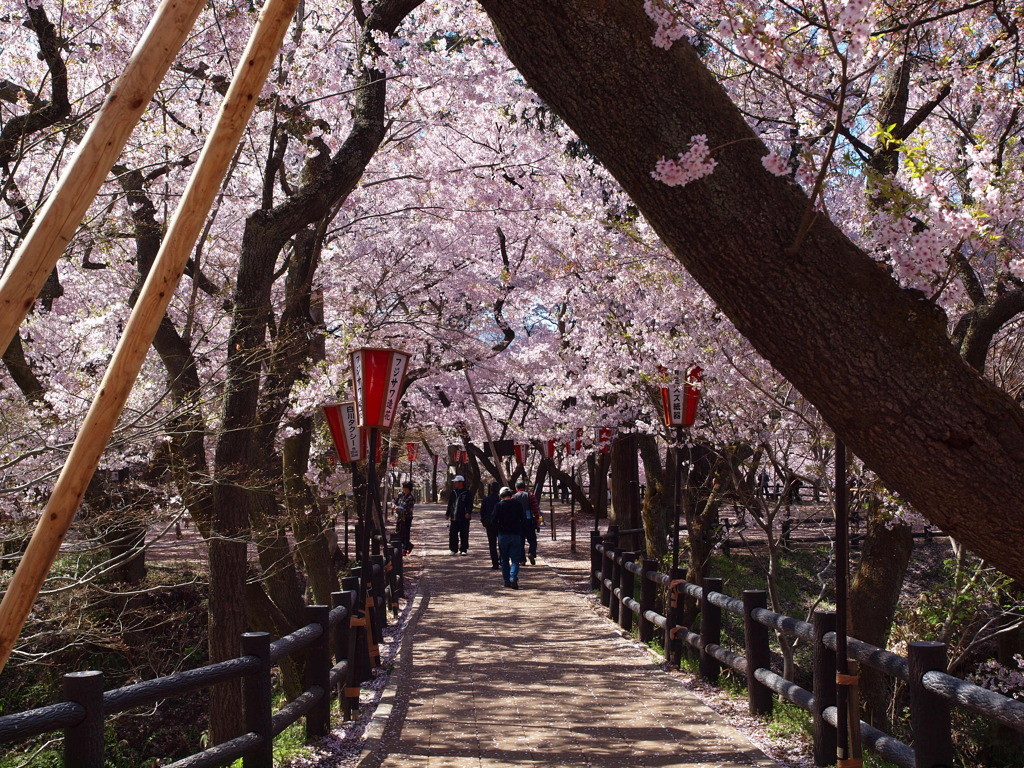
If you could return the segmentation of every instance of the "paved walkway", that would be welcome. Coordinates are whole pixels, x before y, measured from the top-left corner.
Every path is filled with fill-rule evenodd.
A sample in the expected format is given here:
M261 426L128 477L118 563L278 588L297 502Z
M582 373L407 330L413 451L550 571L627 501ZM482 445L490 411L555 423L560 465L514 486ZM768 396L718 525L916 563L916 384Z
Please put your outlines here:
M621 637L610 623L595 615L542 561L521 570L519 592L503 587L500 571L491 570L485 536L478 520L472 522L469 556L449 556L443 510L433 505L418 505L413 535L420 577L417 600L400 657L395 702L378 744L361 765L393 767L498 766L590 767L665 766L769 766L776 765L657 667L652 658Z

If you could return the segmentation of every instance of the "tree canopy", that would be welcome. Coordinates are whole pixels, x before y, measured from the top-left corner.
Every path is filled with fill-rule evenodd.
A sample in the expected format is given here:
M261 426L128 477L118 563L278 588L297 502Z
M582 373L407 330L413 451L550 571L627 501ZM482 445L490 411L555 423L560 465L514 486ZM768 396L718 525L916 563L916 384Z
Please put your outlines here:
M306 511L331 476L318 406L349 396L347 351L362 344L398 346L415 354L405 425L439 452L447 442L483 439L463 372L468 369L501 438L566 440L600 426L659 433L655 393L664 369L705 368L705 399L694 437L759 444L814 419L793 386L864 462L924 515L1010 575L1024 576L1018 552L1024 533L1019 471L1024 457L1017 333L1022 297L1019 3L610 3L605 0L442 1L391 0L345 7L305 0L165 319L103 468L163 467L163 505L188 507L215 543L257 530L264 570L283 579L275 515ZM240 1L208 7L4 359L2 488L9 509L31 519L59 469L194 163L257 10ZM0 94L0 236L9 260L149 18L139 4L29 0L5 11ZM273 601L284 606L286 587L267 587Z

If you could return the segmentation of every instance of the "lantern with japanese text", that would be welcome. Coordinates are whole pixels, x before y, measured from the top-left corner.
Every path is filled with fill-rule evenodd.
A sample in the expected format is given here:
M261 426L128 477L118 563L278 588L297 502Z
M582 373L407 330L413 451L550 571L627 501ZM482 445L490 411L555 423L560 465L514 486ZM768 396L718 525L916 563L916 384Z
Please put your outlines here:
M396 414L410 357L408 353L392 349L360 348L351 353L354 392L359 425L366 428L390 430Z
M366 512L363 518L364 530L361 551L364 584L368 584L372 574L370 559L370 523L378 546L384 547L385 529L384 514L377 475L377 465L382 459L379 432L390 430L396 416L410 357L408 353L392 349L372 348L359 348L350 353L355 404L358 424L366 430L369 438L367 454L375 459L367 462Z
M520 465L525 466L527 458L529 454L530 447L529 443L524 443L514 445L514 451L517 461Z
M674 381L667 387L662 388L663 419L666 426L676 428L675 465L675 524L673 528L673 567L678 567L680 515L682 488L683 438L683 428L693 425L701 392L702 370L699 366L693 366L687 373L685 383L677 370ZM663 367L660 372L665 373Z
M323 406L323 410L333 439L339 462L344 463L351 463L361 461L365 456L365 438L363 430L358 426L355 403L351 401Z
M675 379L670 385L661 389L663 409L663 416L665 425L671 427L693 426L700 397L700 387L702 379L702 369L698 366L694 366L688 371L685 384L677 372Z
M546 441L542 441L542 449L544 457L548 459L553 459L555 455L555 440L548 440Z
M573 455L582 449L582 441L583 429L579 427L576 431L576 436L574 440L567 441L565 444L567 453Z

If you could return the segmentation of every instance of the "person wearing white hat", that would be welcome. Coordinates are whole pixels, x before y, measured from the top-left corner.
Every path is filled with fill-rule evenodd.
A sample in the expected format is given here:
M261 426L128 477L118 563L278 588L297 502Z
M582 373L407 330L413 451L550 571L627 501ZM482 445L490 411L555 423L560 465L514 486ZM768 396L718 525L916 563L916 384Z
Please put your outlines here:
M449 520L449 543L451 555L468 555L468 538L472 508L472 497L469 491L465 486L465 478L461 475L455 475L452 479L453 487L448 499L446 516Z

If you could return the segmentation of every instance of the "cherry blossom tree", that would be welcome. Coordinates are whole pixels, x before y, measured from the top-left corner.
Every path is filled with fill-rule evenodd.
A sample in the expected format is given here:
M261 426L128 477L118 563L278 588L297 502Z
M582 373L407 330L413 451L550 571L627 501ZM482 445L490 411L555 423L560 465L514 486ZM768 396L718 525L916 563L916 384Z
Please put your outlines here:
M757 350L804 394L857 455L931 520L1012 575L1022 575L1015 552L1022 535L1014 509L1021 443L1019 406L964 361L950 338L950 320L936 297L905 287L864 250L868 242L852 238L831 220L853 223L821 195L830 174L816 174L808 196L798 181L776 175L761 162L770 152L713 74L698 44L674 45L667 51L650 43L658 28L638 6L608 7L570 0L552 3L483 3L509 56L542 98L568 123L621 184L664 241ZM710 175L683 186L670 186L652 176L658 159L686 152L694 136L705 136L716 166ZM1012 177L1015 117L1012 107L990 136L1004 139L1000 158ZM821 166L832 170L840 131L830 132ZM1017 77L1011 54L1008 70L993 81L992 93ZM847 123L847 133L877 132L878 126L867 121ZM986 180L994 169L985 154L978 158ZM842 61L848 46L845 38L831 50ZM950 246L946 238L921 251L934 253ZM918 236L911 227L902 237L913 246ZM938 196L930 198L941 212L949 208ZM921 179L938 177L918 165ZM941 82L957 81L955 68ZM909 140L914 128L908 121L903 129ZM978 467L985 467L984 482L979 482ZM981 116L988 102L976 102ZM845 101L835 114L845 115Z

